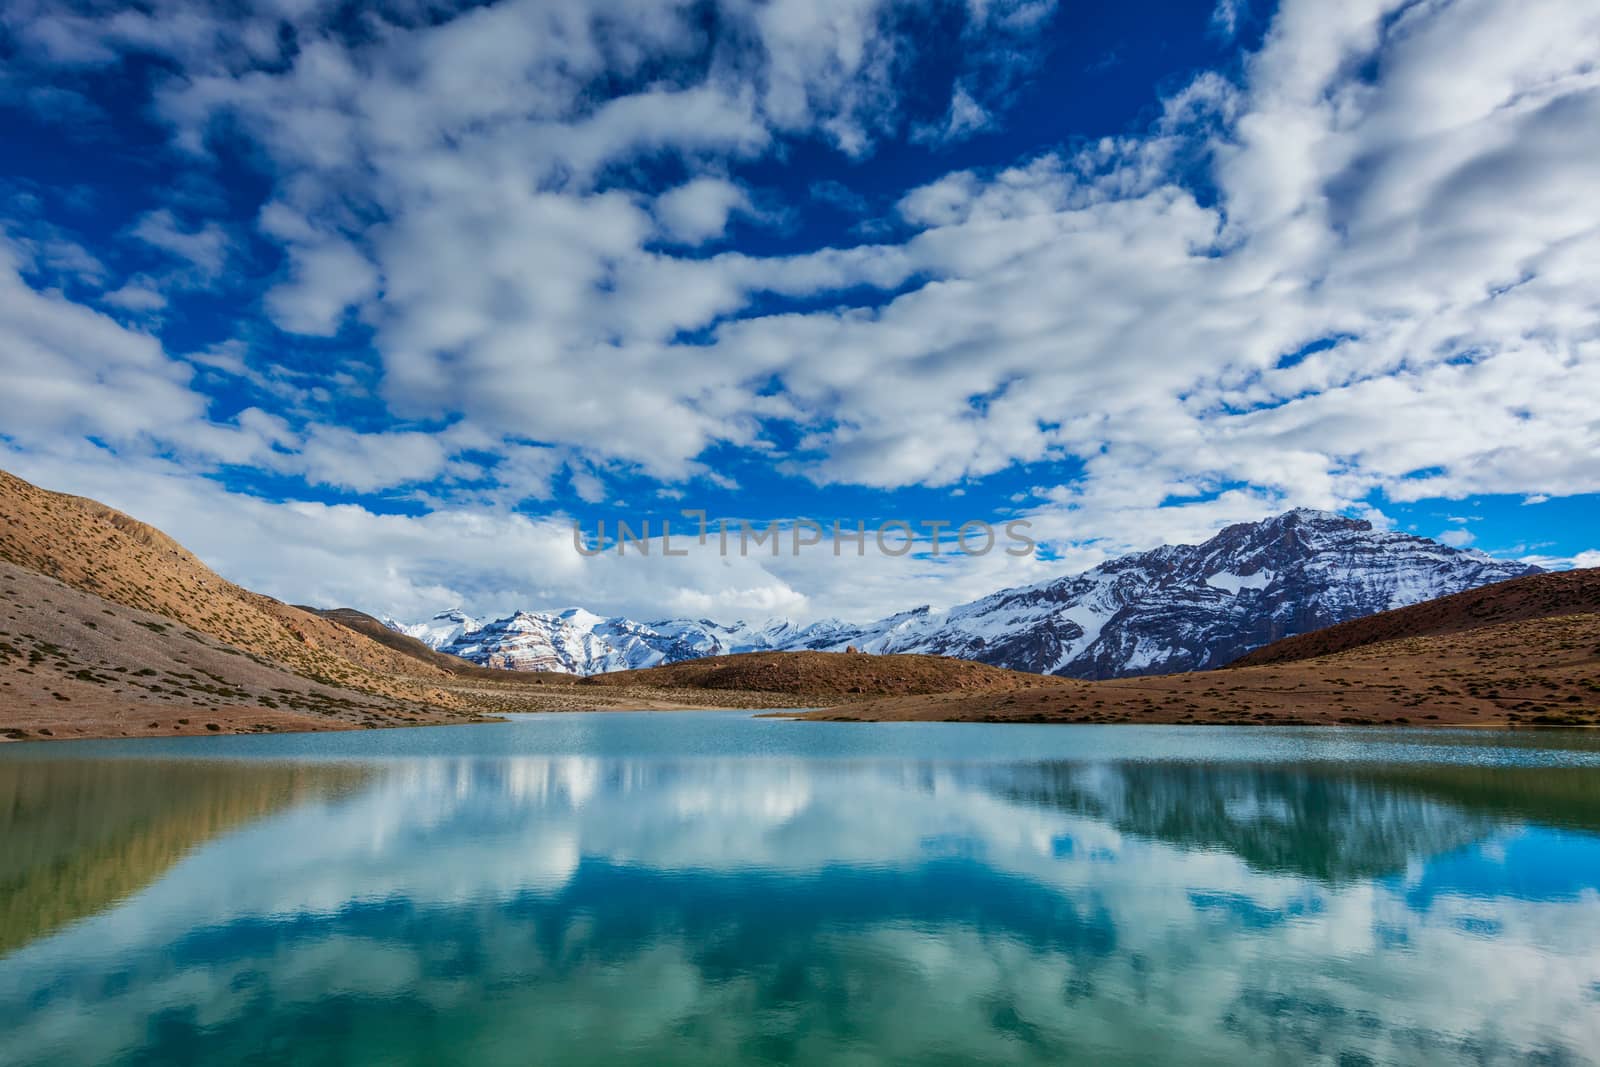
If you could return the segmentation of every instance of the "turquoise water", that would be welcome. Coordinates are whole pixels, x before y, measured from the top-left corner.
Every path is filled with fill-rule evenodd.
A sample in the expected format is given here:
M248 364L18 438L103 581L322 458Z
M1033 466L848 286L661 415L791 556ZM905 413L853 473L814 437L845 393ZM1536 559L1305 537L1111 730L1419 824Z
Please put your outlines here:
M733 712L532 716L497 725L338 734L0 745L0 1064L1123 1063L1582 1063L1600 1056L1600 740L1587 733L798 723Z

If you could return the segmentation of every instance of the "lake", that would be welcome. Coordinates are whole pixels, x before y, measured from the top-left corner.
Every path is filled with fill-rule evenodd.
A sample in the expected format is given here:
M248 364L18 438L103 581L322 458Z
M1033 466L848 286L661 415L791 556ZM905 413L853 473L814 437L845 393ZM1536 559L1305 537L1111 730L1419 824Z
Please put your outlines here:
M350 733L0 745L0 1064L71 1064L1108 1063L1582 1063L1600 1055L1600 738L1586 732L1540 732L814 723L710 712L531 715L491 725Z

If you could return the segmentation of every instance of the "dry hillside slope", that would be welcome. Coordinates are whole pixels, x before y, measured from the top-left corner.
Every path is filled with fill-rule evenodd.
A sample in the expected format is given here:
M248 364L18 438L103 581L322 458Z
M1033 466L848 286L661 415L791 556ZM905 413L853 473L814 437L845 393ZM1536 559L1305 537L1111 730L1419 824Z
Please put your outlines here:
M225 581L164 533L93 500L46 491L0 471L0 560L56 579L73 588L125 606L166 617L186 627L285 666L313 681L376 695L455 706L459 701L436 684L450 677L444 670L390 649L349 628Z
M763 652L700 658L645 669L588 676L584 684L595 686L642 686L697 690L734 690L832 698L894 694L1010 691L1032 688L1058 688L1070 684L1065 680L1008 670L970 661L940 656L916 654L873 655L829 652L798 651L794 652Z
M1600 613L1600 569L1592 568L1560 572L1550 572L1503 582L1350 621L1268 644L1232 662L1230 668L1290 662L1347 651L1358 647L1408 638L1448 635L1497 624L1567 615Z
M21 739L326 729L462 720L471 714L448 709L431 700L410 700L314 680L247 649L240 648L165 616L119 604L0 560L0 738Z

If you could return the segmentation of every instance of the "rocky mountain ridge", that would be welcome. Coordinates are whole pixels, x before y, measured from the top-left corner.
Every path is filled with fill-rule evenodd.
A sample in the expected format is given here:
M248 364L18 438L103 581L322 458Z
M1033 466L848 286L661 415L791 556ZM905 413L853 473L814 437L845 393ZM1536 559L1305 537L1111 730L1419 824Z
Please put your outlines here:
M485 666L585 674L637 669L713 655L797 650L929 653L959 657L1017 670L1092 680L1216 668L1281 638L1536 572L1536 568L1410 535L1374 529L1370 522L1301 508L1259 522L1231 525L1201 545L1169 545L1108 561L1083 573L1002 591L939 613L923 606L863 625L828 619L802 625L780 618L755 624L683 618L644 623L623 617L604 618L577 608L556 613L520 611L502 620L480 620L453 609L417 625L384 621L436 649Z

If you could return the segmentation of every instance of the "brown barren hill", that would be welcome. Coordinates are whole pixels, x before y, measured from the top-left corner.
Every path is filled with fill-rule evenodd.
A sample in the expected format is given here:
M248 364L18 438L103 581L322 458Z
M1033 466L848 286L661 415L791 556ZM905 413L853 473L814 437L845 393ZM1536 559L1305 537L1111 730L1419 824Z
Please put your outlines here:
M165 533L94 501L44 490L0 471L0 738L12 739L318 729L465 721L479 717L478 703L441 685L454 679L448 672L381 645L361 633L225 581Z
M1269 644L1245 655L1228 666L1235 668L1298 661L1388 641L1459 633L1489 625L1576 614L1600 613L1600 569L1589 568L1560 572L1550 572L1480 587L1461 593L1343 623Z
M315 680L280 663L186 626L166 616L119 604L0 560L0 739L16 740L339 729L461 720L473 717L426 699L416 700Z
M1037 688L1056 689L1067 684L1065 680L1009 670L951 657L914 654L873 654L797 651L793 652L759 652L694 659L651 668L589 676L586 684L602 686L641 686L696 690L732 690L790 694L804 698L1009 691Z
M56 579L73 588L119 604L168 618L187 628L285 666L314 681L380 695L453 704L455 698L434 684L450 677L444 670L394 651L349 628L226 581L165 533L90 499L46 491L0 471L0 560Z

